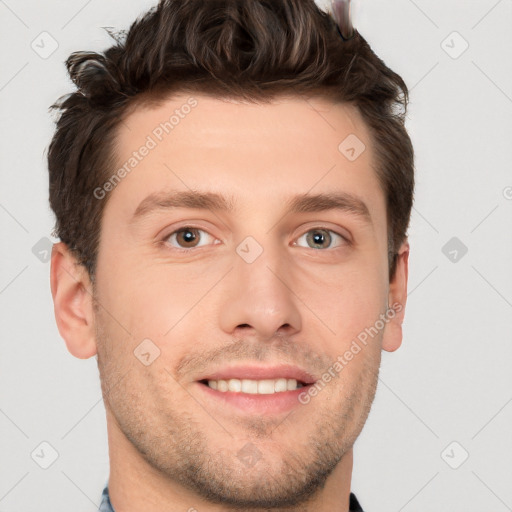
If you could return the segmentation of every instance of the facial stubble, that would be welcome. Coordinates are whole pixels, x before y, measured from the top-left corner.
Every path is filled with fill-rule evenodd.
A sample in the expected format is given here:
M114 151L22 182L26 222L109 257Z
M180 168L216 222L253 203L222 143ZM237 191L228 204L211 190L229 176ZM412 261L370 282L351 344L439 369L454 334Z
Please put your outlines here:
M156 371L157 365L143 368L130 349L122 348L130 345L125 338L110 336L111 323L97 307L95 321L98 366L105 406L115 420L117 429L131 444L146 463L175 485L179 485L212 504L222 504L225 510L278 511L309 511L308 505L324 487L328 478L346 453L351 449L367 418L375 395L380 363L380 351L373 351L366 357L359 373L351 384L338 377L307 405L300 405L278 424L259 418L229 423L212 417L190 393L176 382L168 371ZM253 466L248 466L239 455L239 449L244 443L254 447L260 457ZM172 393L157 380L166 375L174 385ZM174 392L185 400L189 407L176 407ZM211 431L215 431L222 437L218 446L212 439ZM302 425L308 425L309 431L295 427L302 416ZM305 423L303 415L312 415Z

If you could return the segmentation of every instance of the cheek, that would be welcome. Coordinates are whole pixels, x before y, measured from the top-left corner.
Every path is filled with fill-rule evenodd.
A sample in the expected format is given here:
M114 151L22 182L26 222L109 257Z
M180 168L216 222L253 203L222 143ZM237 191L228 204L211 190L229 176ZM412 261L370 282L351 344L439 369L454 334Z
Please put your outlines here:
M359 263L344 268L340 266L339 272L331 268L315 272L314 276L310 274L303 274L304 278L297 281L302 283L298 296L304 297L309 310L316 315L315 324L320 320L330 329L324 329L328 338L330 333L334 343L338 346L343 346L348 343L363 330L375 324L380 314L386 311L387 283L383 276L383 270L374 261L370 264L363 264ZM305 314L309 316L308 310L304 310Z
M201 309L209 306L205 296L218 280L218 276L214 272L202 273L193 276L181 268L163 265L158 263L146 265L124 265L120 261L108 276L101 276L97 282L105 283L100 291L102 304L117 322L129 332L133 341L149 338L160 346L164 346L179 331L197 317ZM123 335L122 329L118 332Z

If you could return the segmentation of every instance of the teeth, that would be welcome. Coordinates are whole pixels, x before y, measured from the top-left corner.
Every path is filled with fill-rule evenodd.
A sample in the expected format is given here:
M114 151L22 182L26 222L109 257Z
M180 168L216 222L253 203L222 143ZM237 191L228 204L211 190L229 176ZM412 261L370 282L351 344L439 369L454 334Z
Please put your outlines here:
M242 388L242 384L240 380L236 379L229 379L231 380L227 381L228 390L234 392L240 392Z
M243 379L241 382L241 388L242 392L252 394L258 394L258 381L254 380Z
M208 380L208 386L216 390L223 392L229 391L236 392L241 392L251 394L271 394L279 392L294 390L303 386L295 379L278 378L280 379L272 379L256 380L246 379L212 380Z
M275 380L274 388L275 392L279 392L288 390L287 385L287 379L283 378L282 378Z
M258 394L273 394L275 391L275 381L273 380L262 380L257 382L258 390Z

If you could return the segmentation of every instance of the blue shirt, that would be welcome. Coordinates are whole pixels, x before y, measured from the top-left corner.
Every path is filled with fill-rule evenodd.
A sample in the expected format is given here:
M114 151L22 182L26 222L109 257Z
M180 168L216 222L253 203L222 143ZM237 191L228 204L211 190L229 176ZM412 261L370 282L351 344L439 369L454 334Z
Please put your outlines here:
M108 488L108 481L102 493L100 506L99 507L98 512L115 512L110 502Z
M98 512L115 512L110 502L108 488L108 482L104 489L102 494L101 503ZM364 512L359 503L356 497L353 493L350 493L350 499L349 512Z

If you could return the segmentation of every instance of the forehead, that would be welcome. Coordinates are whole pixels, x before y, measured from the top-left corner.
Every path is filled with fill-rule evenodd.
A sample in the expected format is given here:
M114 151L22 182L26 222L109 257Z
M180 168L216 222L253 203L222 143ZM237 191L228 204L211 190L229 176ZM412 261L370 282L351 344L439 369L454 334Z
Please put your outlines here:
M165 138L167 143L192 144L200 143L201 147L230 143L243 142L249 146L253 140L275 139L276 134L289 139L291 144L293 140L312 142L315 138L324 137L331 148L346 132L357 134L368 141L370 134L357 108L352 105L344 103L335 103L323 97L290 96L280 95L270 102L252 103L230 98L218 98L207 94L179 93L153 103L136 103L126 116L118 132L119 141L128 145L135 143L133 130L153 135L159 140ZM230 139L225 141L225 134L230 134ZM318 144L307 149L314 150Z
M187 94L181 93L168 98L152 106L140 106L127 115L117 134L117 164L130 171L111 193L110 201L124 209L125 216L132 216L143 197L163 189L212 191L239 198L241 203L247 205L282 204L284 195L288 198L297 194L330 192L336 190L355 194L367 201L372 217L382 217L385 202L374 169L373 147L370 134L358 110L351 105L336 103L320 97L282 96L269 103L252 103L200 94ZM150 147L143 158L132 156L145 147ZM135 164L132 169L125 164L130 161Z

